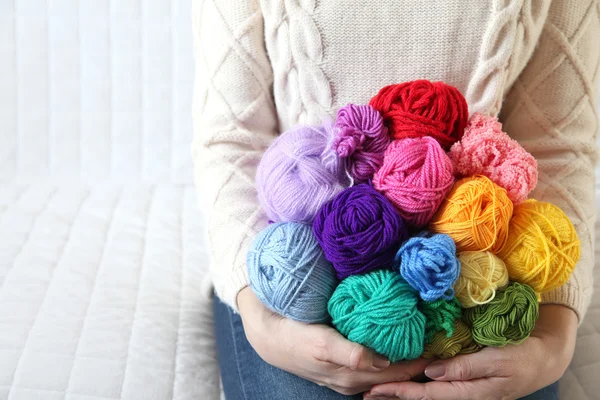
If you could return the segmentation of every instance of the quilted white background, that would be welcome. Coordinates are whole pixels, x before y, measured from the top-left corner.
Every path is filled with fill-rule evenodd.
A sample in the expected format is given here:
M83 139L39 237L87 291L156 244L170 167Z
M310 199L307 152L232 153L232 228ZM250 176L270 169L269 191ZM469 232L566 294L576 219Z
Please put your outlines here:
M33 182L47 179L60 180L166 183L190 183L192 174L190 144L192 132L191 101L193 86L193 63L190 0L0 0L0 181L15 180Z
M207 282L207 256L202 235L204 220L196 202L191 163L193 68L191 0L0 0L0 400L217 399L220 393L213 338L211 305Z

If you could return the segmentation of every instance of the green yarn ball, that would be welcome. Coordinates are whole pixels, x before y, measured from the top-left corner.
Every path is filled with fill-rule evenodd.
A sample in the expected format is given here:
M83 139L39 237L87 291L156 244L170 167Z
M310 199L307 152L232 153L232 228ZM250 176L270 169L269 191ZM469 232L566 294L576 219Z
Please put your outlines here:
M392 362L415 359L421 355L424 349L425 317L418 309L418 294L399 274L386 270L377 270L364 275L354 275L345 279L339 284L328 303L328 311L337 330L349 340L364 345L385 356Z
M539 315L539 306L537 297L531 286L514 282L502 291L498 292L493 300L489 303L464 310L463 317L466 323L471 326L473 337L476 342L485 346L503 347L507 344L520 344L529 336L534 327Z
M419 304L419 308L426 318L425 333L425 343L430 344L435 334L441 331L445 331L445 335L449 338L453 335L455 326L455 321L461 317L461 305L455 297L450 300L439 299L433 302L421 301Z

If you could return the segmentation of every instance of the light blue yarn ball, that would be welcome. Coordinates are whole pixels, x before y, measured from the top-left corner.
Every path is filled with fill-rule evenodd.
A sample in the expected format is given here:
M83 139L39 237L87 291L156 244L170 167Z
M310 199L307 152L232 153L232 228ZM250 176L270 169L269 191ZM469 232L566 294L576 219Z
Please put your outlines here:
M270 225L258 234L248 253L247 262L250 283L251 287L263 304L276 313L300 322L315 323L330 321L326 305L338 284L333 267L327 260L313 233L311 225L291 222L283 222Z
M456 256L456 245L450 236L443 234L431 234L427 232L423 232L418 235L406 241L397 252L394 263L394 269L399 271L404 279L418 292L423 300L432 302L440 299L451 300L454 296L453 286L460 274L460 263Z

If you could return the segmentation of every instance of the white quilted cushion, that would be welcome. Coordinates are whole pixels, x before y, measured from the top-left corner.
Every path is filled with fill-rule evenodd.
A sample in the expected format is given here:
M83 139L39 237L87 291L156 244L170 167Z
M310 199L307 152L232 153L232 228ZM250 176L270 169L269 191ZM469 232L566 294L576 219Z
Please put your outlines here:
M44 185L30 186L0 186L0 399L22 400L47 399L218 399L218 375L215 359L208 287L204 285L206 258L202 245L200 226L202 219L197 210L193 188L180 186L162 186L67 188Z

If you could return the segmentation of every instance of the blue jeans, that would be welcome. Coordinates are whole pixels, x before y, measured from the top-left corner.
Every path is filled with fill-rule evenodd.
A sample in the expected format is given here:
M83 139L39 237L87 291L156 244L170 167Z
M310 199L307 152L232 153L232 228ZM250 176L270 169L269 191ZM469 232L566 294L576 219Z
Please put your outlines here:
M333 400L361 400L363 395L345 396L277 368L263 361L247 341L240 316L235 313L215 296L213 305L215 333L217 345L218 359L222 381L227 400ZM557 382L523 399L527 400L558 400Z

